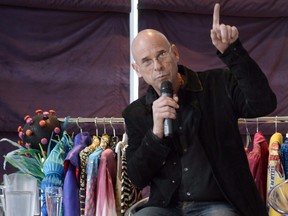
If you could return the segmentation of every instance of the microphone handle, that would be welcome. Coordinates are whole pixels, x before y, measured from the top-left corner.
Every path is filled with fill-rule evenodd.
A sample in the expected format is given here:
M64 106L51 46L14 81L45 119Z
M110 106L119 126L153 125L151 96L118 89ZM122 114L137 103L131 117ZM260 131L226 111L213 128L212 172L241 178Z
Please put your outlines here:
M172 136L172 119L167 118L165 119L164 120L164 136L167 137Z
M167 137L172 136L173 133L171 132L173 131L172 126L172 119L166 118L164 120L164 136ZM161 95L161 96L165 96L170 97L172 98L172 94L165 92L164 91Z

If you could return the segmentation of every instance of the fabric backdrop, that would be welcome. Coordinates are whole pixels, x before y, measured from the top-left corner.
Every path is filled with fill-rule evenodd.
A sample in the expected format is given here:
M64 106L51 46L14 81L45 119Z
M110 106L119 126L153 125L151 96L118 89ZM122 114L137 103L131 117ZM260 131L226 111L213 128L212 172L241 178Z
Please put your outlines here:
M17 125L24 125L23 116L28 115L33 116L36 109L50 110L55 109L58 117L72 116L77 117L116 117L129 102L129 23L130 1L110 0L110 5L104 1L86 1L86 6L76 4L68 5L69 1L62 1L64 5L59 3L55 5L42 2L41 8L38 1L34 0L27 3L29 7L20 7L5 5L0 5L0 103L0 131L17 131ZM32 3L40 8L30 7ZM61 5L59 9L55 9L56 5Z

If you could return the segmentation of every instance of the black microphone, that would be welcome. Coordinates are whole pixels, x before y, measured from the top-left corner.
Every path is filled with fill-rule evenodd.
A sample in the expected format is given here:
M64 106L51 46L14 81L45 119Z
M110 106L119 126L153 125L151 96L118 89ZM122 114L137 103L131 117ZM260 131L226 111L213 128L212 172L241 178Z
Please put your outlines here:
M167 96L172 98L173 96L173 90L172 83L169 81L165 81L161 83L161 89L160 87L161 96ZM165 119L164 120L164 136L167 137L172 136L172 119L167 118Z

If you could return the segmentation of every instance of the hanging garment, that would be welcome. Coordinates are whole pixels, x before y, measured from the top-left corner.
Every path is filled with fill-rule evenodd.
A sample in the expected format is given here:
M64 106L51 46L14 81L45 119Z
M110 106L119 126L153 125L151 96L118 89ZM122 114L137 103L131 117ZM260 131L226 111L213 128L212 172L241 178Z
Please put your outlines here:
M100 159L98 171L97 189L96 196L96 216L116 216L116 207L115 203L114 190L116 178L116 160L113 149L108 148L102 152Z
M126 146L128 145L128 136L126 132L124 132L122 138L122 140L117 143L115 148L115 152L117 156L117 169L115 191L115 197L116 211L118 216L121 216L121 189L122 185L121 187L122 165L122 149Z
M87 216L95 215L96 211L96 198L97 188L98 170L99 160L103 151L109 144L109 138L110 138L107 134L103 134L101 137L100 144L98 148L91 154L90 154L88 158L88 162L86 168L87 176L86 189L85 210L84 215Z
M88 162L88 158L91 153L95 151L97 147L99 147L100 142L99 137L95 136L93 136L93 140L92 144L86 147L81 151L79 155L80 159L80 168L79 172L80 182L79 194L80 212L80 216L83 216L85 213L85 208L86 190L86 183L87 179L86 168Z
M46 216L48 215L46 207L45 190L46 186L57 186L62 187L64 182L64 162L65 158L70 150L72 149L73 143L72 139L71 138L66 131L64 131L60 141L59 141L49 154L43 165L43 172L45 176L41 183L41 197L42 201L41 214L42 216Z
M86 147L91 144L91 138L88 132L83 132L76 135L74 141L74 146L69 152L66 158L65 159L64 164L65 176L63 188L63 201L64 215L67 216L79 216L80 209L79 202L79 166L80 168L79 155L80 151Z
M248 159L250 170L255 181L258 190L264 202L266 202L266 197L267 191L266 193L267 185L267 178L268 160L269 154L268 145L265 138L262 134L262 132L257 132L254 136L254 140L253 147L252 151L248 153L247 157Z
M96 209L96 188L97 184L98 166L99 160L103 150L101 147L98 147L93 153L89 155L88 160L87 167L86 165L87 178L86 187L86 191L85 208L84 215L87 216L95 215Z
M280 160L280 146L283 142L283 137L281 133L276 132L271 136L269 144L269 158L268 163L267 184L267 193L275 186L279 184L285 180L283 167ZM281 216L281 214L275 211L272 207L268 206L269 210L269 216Z
M127 210L130 207L135 203L140 200L141 200L141 193L140 189L136 188L132 183L128 176L127 169L126 151L127 145L126 147L122 149L122 163L121 182L121 213L124 214Z
M287 133L284 141L281 145L280 153L281 159L282 164L283 166L285 177L286 180L288 177L288 133Z
M109 148L112 149L113 152L115 152L116 145L117 145L119 141L119 137L115 135L112 137L111 138L111 142L110 140Z

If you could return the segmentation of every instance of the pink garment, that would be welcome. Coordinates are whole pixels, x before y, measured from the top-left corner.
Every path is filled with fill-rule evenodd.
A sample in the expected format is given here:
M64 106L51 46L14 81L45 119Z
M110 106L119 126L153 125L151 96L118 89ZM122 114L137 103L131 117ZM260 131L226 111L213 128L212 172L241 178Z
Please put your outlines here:
M96 216L117 216L116 209L115 199L114 194L114 189L116 178L116 156L115 158L114 153L111 149L107 149L102 152L102 153L99 164L98 172L98 176L96 197Z

